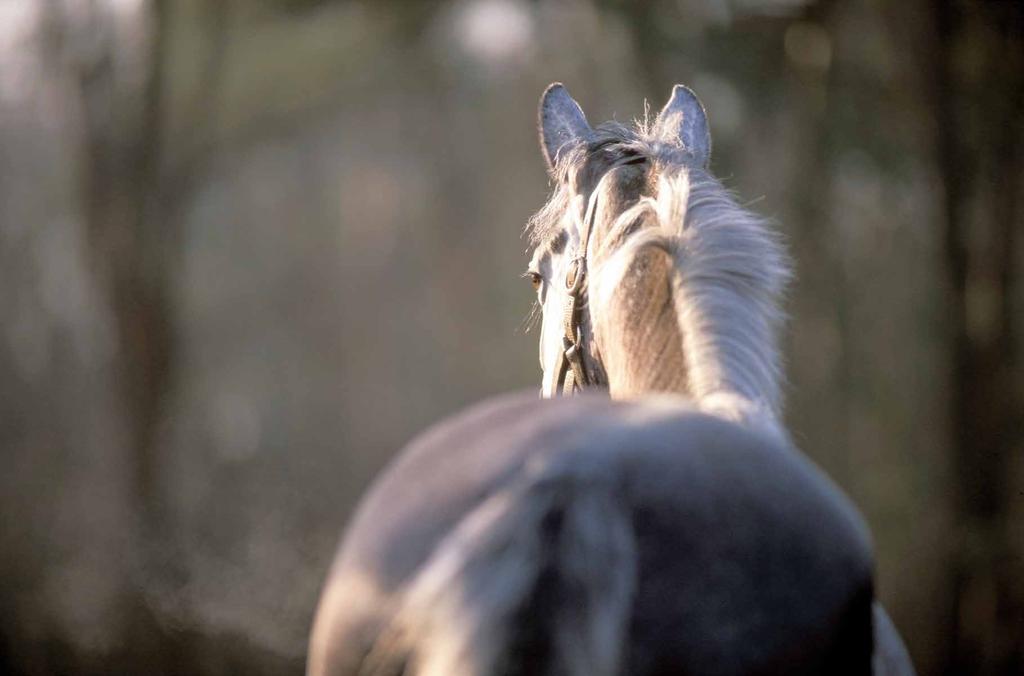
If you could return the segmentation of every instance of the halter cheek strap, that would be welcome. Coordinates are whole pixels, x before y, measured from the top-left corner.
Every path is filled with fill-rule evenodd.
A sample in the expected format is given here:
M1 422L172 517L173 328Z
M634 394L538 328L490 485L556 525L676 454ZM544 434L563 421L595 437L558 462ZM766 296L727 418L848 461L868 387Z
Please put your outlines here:
M582 332L580 314L587 270L586 265L589 240L595 218L598 191L594 190L580 227L581 236L575 256L570 262L565 281L567 297L563 317L563 349L559 354L555 365L556 377L555 394L563 396L571 395L590 383L583 361Z

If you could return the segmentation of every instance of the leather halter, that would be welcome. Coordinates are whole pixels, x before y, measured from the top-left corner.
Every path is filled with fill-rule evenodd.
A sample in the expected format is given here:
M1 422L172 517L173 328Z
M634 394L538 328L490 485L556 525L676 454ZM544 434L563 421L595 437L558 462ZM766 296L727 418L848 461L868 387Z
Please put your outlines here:
M581 235L575 257L571 260L565 279L565 286L567 297L563 319L563 349L559 354L554 366L557 376L553 395L568 397L591 383L583 362L582 330L580 314L585 285L587 266L587 252L589 240L595 218L598 191L594 190L582 222Z

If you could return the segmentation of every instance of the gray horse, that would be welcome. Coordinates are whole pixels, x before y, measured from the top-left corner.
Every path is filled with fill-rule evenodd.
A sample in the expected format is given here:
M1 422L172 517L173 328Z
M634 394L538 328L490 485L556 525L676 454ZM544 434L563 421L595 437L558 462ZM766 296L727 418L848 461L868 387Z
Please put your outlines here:
M711 146L703 108L690 91L679 86L653 124L589 126L580 108L558 84L543 95L540 112L542 148L556 186L552 198L531 223L535 251L529 271L544 313L541 355L545 395L607 389L612 396L590 393L547 401L519 395L490 400L434 427L413 441L370 490L350 525L323 592L310 642L308 674L446 676L552 674L605 676L675 674L913 674L903 643L874 598L873 560L867 531L856 510L823 474L792 445L779 421L778 300L789 274L785 252L764 222L741 208L705 170Z

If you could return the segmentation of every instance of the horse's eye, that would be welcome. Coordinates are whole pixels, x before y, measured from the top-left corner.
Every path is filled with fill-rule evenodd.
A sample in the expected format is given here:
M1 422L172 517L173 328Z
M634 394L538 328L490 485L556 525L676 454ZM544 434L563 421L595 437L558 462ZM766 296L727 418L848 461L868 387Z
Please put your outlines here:
M539 289L541 285L543 280L542 276L538 273L532 272L528 272L532 287L535 291Z

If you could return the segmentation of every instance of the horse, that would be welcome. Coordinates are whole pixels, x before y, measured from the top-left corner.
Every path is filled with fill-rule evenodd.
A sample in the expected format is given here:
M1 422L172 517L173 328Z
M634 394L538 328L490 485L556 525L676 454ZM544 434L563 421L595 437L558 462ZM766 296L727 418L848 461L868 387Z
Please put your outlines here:
M654 121L590 126L581 108L557 82L544 91L539 108L540 145L555 189L528 226L533 252L527 272L542 311L540 350L543 396L511 395L488 400L438 424L414 439L372 486L348 527L322 592L310 638L307 674L315 676L586 674L600 676L823 674L914 674L901 639L875 597L870 533L854 505L792 442L781 423L780 301L791 272L784 247L767 222L746 210L707 170L711 144L705 110L692 91L678 84Z

